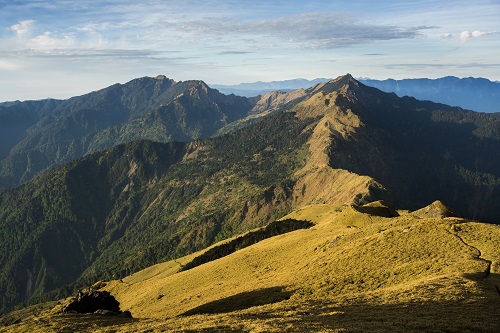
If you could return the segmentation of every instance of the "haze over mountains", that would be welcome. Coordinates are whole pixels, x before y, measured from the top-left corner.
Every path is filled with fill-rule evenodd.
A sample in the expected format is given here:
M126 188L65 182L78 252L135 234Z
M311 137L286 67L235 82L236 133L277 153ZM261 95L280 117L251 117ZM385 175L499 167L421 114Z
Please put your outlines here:
M15 161L13 151L26 158L27 162L19 161L25 178L9 176L2 179L24 180L43 169L72 158L84 156L60 167L46 171L26 184L0 192L0 292L3 312L20 303L62 296L75 289L102 279L116 279L151 265L200 250L215 242L268 223L308 204L362 204L383 198L397 208L415 210L439 198L463 217L498 223L500 195L500 155L492 153L500 150L500 119L493 116L391 94L366 86L347 75L325 83L287 93L275 92L256 98L224 96L200 81L175 82L164 77L138 79L65 101L22 102L2 109L2 117L9 120L11 135L18 135L3 147L4 161Z
M392 79L382 80L375 80L367 78L357 79L366 85L374 87L386 92L395 92L399 97L407 96L411 96L421 100L427 100L481 112L500 112L500 84L483 78L460 78L450 76L437 79L428 79L424 78L416 79L408 79L396 80ZM325 82L329 80L325 78L320 78L312 80L300 79L280 81L266 82L244 83L236 85L213 85L211 86L226 94L235 93L233 94L250 97L277 90L288 91L312 86L320 82Z

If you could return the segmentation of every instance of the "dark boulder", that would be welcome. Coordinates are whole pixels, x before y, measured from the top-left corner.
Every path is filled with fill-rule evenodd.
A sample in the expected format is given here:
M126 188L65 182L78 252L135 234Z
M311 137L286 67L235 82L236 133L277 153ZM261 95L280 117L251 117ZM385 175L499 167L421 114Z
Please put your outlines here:
M119 314L121 313L118 301L107 291L100 291L94 288L90 287L79 291L77 295L70 300L63 308L63 312L70 312L74 311L80 313L94 313L99 310L104 310L112 312Z
M132 318L132 315L130 311L124 311L120 313L119 316L125 318Z

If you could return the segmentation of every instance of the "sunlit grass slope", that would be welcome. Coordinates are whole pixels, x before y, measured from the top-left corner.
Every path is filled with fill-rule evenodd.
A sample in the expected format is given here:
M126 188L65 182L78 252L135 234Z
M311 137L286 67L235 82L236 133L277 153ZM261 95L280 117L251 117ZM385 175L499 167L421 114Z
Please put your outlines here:
M112 293L120 303L121 310L130 310L134 319L100 317L95 315L61 314L59 305L47 310L35 309L19 323L3 328L7 332L99 332L208 332L212 331L275 332L497 332L500 325L500 227L452 217L420 218L410 212L399 216L382 201L360 207L345 205L307 205L284 218L313 221L314 226L269 238L218 259L184 271L179 270L200 253L150 267L121 280L108 282L104 288Z

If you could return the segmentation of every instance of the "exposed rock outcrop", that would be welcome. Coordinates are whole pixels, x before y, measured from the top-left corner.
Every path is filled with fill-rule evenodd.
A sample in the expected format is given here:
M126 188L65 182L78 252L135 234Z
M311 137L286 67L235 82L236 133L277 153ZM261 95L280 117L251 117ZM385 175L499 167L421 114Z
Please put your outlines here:
M131 317L131 313L128 311L122 312L120 309L119 302L107 291L100 291L93 287L88 287L78 292L76 296L70 299L66 305L64 306L62 311L65 312L90 313L109 316L112 315L119 315L125 317Z

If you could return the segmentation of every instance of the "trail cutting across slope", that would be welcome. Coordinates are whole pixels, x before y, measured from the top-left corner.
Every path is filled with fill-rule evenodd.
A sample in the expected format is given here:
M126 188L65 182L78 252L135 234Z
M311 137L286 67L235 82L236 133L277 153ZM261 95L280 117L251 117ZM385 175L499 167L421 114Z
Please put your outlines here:
M458 233L460 230L460 226L456 224L453 224L450 228L449 232L453 235L460 240L460 242L477 252L477 259L487 264L487 266L484 272L484 278L488 278L490 276L491 272L492 260L484 258L480 249L466 242Z
M453 226L451 230L463 243L468 245L471 248L477 250L478 255L477 258L488 265L484 271L483 278L490 286L494 287L495 292L500 296L500 250L496 244L491 242L491 241L500 234L500 226L491 224L483 224L476 222L464 222Z

